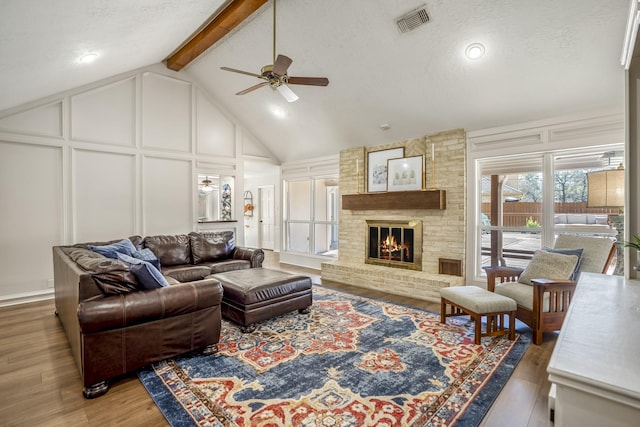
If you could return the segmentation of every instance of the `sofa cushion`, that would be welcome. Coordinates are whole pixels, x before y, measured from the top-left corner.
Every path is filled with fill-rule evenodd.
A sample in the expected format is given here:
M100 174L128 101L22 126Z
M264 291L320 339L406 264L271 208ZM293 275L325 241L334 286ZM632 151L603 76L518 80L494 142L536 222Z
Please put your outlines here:
M127 266L118 260L112 259L99 254L88 249L77 247L66 247L62 249L65 254L83 270L95 273L101 273L115 271L128 271Z
M92 275L93 280L104 295L113 295L134 292L140 290L140 286L134 274L130 271L111 271L109 272L97 273Z
M193 264L198 264L207 261L212 261L226 259L230 257L234 248L234 243L233 234L224 232L218 233L201 233L191 232L189 236L191 247Z
M557 224L567 224L567 215L565 214L557 214L555 215L554 216L554 223Z
M150 263L159 270L161 270L161 266L160 262L154 253L148 248L144 248L133 252L132 255L135 258L146 261Z
M247 260L224 260L226 261L212 262L206 262L202 264L210 268L211 274L220 273L238 270L242 270L251 268L251 263Z
M545 247L542 249L547 252L554 253L558 253L566 255L574 255L578 257L578 260L574 269L574 271L570 278L572 280L577 280L580 270L581 262L582 258L583 250L582 248L568 249L556 249Z
M191 260L191 251L188 235L158 235L156 236L147 236L144 240L144 246L152 251L157 257L163 267L178 265L190 264Z
M594 219L594 223L598 225L607 225L609 224L607 216L596 216Z
M103 246L87 245L87 248L104 256L113 259L117 259L117 254L119 253L131 256L132 252L136 251L136 248L129 239L123 239L121 241Z
M587 224L587 214L567 214L567 223L570 224Z
M211 272L210 268L204 266L182 265L184 266L179 266L163 267L163 274L169 277L171 277L181 282L189 282L201 280L208 276Z
M152 264L146 261L122 254L118 254L119 259L127 265L143 289L155 289L170 285L162 275L159 270L155 268Z
M574 255L566 255L555 253L546 252L542 250L537 250L532 259L519 278L518 282L527 285L532 285L531 279L556 279L565 280L570 278L574 271L579 258Z

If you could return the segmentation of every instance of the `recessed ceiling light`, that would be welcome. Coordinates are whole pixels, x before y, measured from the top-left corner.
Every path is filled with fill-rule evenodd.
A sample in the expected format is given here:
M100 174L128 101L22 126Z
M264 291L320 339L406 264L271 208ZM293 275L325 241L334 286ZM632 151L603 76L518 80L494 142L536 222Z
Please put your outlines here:
M380 125L380 129L384 131L388 130L392 127L389 124L385 123Z
M94 52L90 52L83 55L78 59L78 62L84 64L90 63L97 59L98 55L98 54Z
M478 43L473 43L469 45L468 45L466 49L465 50L465 54L469 59L474 60L481 58L484 54L485 52L485 48L482 44Z

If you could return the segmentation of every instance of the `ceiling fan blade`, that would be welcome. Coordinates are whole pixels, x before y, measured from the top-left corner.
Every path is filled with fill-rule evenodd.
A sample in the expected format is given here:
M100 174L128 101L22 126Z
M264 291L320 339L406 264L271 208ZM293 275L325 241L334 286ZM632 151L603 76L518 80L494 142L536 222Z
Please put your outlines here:
M278 76L282 76L286 74L287 70L292 63L292 59L284 55L279 54L276 59L275 63L274 63L272 72Z
M221 70L223 70L238 73L247 75L260 78L264 78L261 75L245 71L227 67L221 67Z
M285 99L289 103L297 101L299 98L286 84L282 84L278 86L277 85L276 89Z
M259 88L264 86L269 85L269 82L262 82L258 84L257 84L246 89L235 94L238 95L243 95L255 90Z
M289 84L307 85L320 86L328 86L329 82L328 78L324 77L288 77L287 82Z

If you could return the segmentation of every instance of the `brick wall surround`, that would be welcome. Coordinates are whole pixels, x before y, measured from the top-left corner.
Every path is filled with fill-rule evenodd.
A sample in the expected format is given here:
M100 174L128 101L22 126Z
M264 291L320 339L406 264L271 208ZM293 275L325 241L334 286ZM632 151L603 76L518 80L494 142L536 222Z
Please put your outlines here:
M446 191L447 206L445 210L404 209L392 210L341 210L339 214L339 260L322 264L322 279L348 284L431 301L440 301L439 288L464 285L466 278L454 276L438 274L438 258L462 259L464 273L466 195L466 150L466 133L461 128L415 139L372 147L361 147L345 150L340 153L340 194L366 193L366 160L368 152L405 146L405 157L427 154L426 186L431 187L431 143L435 148L435 187ZM365 264L366 219L373 220L421 220L423 224L423 240L422 271L417 271ZM355 175L357 159L359 163L359 177Z

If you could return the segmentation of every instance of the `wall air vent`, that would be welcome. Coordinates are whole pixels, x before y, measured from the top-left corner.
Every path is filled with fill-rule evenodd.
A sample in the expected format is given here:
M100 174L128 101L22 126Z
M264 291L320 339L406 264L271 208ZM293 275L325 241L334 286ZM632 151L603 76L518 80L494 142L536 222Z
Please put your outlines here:
M412 11L396 19L396 23L401 33L405 33L410 31L428 22L429 21L429 17L426 10L425 5L419 8Z

